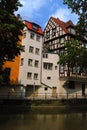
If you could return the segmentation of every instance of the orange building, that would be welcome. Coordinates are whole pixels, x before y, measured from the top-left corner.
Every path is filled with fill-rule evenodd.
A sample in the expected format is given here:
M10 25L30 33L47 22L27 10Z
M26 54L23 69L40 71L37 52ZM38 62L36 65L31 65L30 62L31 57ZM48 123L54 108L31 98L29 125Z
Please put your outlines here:
M10 73L7 75L9 75L10 83L13 84L18 84L18 77L19 73L20 59L20 55L16 57L14 57L16 58L12 60L14 61L6 61L4 65L3 64L3 69L5 69L9 72L6 73ZM20 36L20 43L21 45L22 37L22 36Z
M11 85L12 84L17 84L18 82L19 66L20 62L20 56L17 57L13 60L15 61L8 61L4 64L3 69L5 69L9 70L9 76Z

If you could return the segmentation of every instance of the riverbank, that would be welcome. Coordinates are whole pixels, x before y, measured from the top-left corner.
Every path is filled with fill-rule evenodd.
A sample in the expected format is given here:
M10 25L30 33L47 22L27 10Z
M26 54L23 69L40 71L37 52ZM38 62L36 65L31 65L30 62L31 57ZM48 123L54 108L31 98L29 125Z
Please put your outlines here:
M0 111L21 111L19 112L24 111L28 111L41 113L45 112L43 113L55 113L56 111L59 112L65 112L78 111L76 112L81 111L87 111L87 99L72 99L64 100L66 99L58 100L37 100L21 99L0 99Z

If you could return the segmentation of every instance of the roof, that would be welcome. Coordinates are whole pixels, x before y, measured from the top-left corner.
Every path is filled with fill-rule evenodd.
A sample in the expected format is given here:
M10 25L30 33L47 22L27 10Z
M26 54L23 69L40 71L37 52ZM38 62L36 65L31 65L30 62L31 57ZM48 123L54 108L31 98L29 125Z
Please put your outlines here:
M58 18L51 17L54 22L61 26L61 27L66 33L70 33L68 29L68 27L74 27L74 25L70 19L68 22L64 22L62 21Z
M26 21L25 22L25 23L28 29L41 35L43 35L43 32L41 27L37 24L32 22Z

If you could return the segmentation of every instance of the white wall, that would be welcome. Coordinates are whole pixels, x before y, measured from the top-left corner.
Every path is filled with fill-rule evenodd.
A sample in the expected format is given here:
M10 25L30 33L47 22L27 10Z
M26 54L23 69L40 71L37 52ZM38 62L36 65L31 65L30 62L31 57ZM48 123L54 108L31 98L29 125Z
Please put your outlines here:
M45 93L43 92L48 93L52 93L52 88L55 87L57 88L57 93L59 90L59 67L57 63L59 59L58 55L56 54L51 54L47 53L48 57L49 58L42 58L42 69L41 76L42 74L41 80L42 84L42 88L39 89L39 93ZM52 70L46 69L44 69L43 64L44 63L52 63L53 65ZM47 86L48 86L48 90L46 91L43 89ZM47 79L47 77L50 77L50 79ZM57 67L56 69L54 68Z
M26 29L26 39L25 37L22 41L22 45L25 45L25 52L22 52L21 54L21 58L24 58L24 65L22 66L20 66L19 75L19 82L24 85L26 86L27 85L34 85L35 82L35 85L40 85L40 79L41 75L40 77L41 67L41 57L42 49L43 37L44 36L40 35L40 41L36 41L36 37L37 33L33 33L35 34L35 38L34 39L30 39L30 33L32 32ZM31 72L32 74L32 79L27 79L27 72ZM35 47L34 48L34 53L29 53L29 46ZM32 66L28 66L28 59L32 59L33 60L33 64ZM39 48L40 50L39 55L36 55L35 52L35 48ZM37 60L39 61L39 67L35 67L34 64L36 59ZM38 73L38 78L36 81L34 78L34 73Z

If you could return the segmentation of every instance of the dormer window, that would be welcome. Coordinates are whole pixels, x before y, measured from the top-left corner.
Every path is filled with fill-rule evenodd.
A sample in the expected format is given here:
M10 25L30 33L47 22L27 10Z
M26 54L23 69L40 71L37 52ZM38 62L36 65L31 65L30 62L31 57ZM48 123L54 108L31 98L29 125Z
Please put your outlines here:
M35 23L32 23L32 29L38 31L39 25Z
M33 24L33 29L36 30L38 30L38 27L34 25Z
M71 33L74 34L75 34L75 29L71 28Z
M67 29L71 32L70 33L75 35L75 29L71 27L70 27Z

